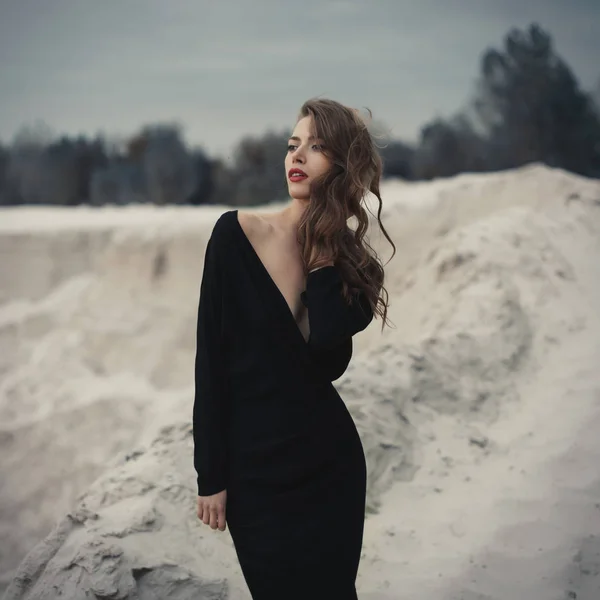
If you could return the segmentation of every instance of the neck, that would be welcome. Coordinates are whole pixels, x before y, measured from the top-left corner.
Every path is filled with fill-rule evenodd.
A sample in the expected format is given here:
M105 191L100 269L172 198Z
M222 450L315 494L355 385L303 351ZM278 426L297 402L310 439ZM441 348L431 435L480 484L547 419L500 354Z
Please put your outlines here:
M280 225L281 227L289 232L296 231L301 218L307 206L307 201L295 199L292 199L292 202L285 209L278 213Z

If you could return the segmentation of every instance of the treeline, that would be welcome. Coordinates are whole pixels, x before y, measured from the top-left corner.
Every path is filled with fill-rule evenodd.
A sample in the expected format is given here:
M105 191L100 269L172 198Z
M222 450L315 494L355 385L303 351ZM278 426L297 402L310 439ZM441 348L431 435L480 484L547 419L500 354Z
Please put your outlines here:
M472 98L465 109L449 119L438 118L422 126L419 142L413 145L397 140L387 140L380 149L384 167L384 176L420 180L451 176L463 172L487 172L516 167L535 161L600 179L600 112L596 95L581 90L574 74L554 49L551 36L535 23L526 30L512 29L506 36L501 50L490 48L482 54L479 74ZM262 136L243 138L235 149L232 164L227 164L220 158L209 157L201 148L188 148L182 140L181 130L175 125L150 125L120 145L112 144L100 135L93 139L63 137L55 141L37 129L23 129L7 147L0 144L0 204L54 204L61 205L150 203L255 205L286 199L287 185L282 163L290 130L269 132Z

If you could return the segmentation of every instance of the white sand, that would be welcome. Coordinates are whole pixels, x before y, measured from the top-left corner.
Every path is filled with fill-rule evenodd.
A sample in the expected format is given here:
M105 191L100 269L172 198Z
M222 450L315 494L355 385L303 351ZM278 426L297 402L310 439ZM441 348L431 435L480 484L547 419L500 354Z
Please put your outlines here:
M336 385L352 411L365 447L369 472L368 513L357 587L361 600L563 600L599 600L600 588L600 183L536 165L515 171L488 175L469 175L428 183L385 183L383 223L397 245L397 254L386 267L391 319L396 327L382 332L379 319L356 338L353 363ZM196 519L191 427L195 312L204 246L215 219L228 208L9 208L0 211L0 569L7 598L65 598L80 598L85 591L117 598L183 597L249 599L228 532L212 531ZM371 240L386 261L392 253L382 235Z

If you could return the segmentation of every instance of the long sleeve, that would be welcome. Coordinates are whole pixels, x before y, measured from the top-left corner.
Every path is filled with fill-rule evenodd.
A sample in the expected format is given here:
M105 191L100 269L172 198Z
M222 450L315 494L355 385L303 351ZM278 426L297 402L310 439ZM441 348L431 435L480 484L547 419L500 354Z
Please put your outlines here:
M336 346L329 348L322 348L318 346L311 345L310 350L315 360L315 365L321 372L326 379L332 382L340 378L346 370L352 357L353 349L352 337L349 337Z
M216 224L206 248L198 310L195 367L195 391L193 415L194 464L197 474L198 495L206 496L214 494L226 488L227 474L227 449L226 445L227 409L228 409L225 370L224 334L222 329L223 317L223 252L225 245L222 232L220 235Z
M300 296L308 311L310 335L309 342L311 346L326 349L331 349L339 346L357 333L365 329L373 319L373 312L365 294L361 292L352 301L350 306L342 296L342 287L343 283L339 269L334 264L310 272L307 276L306 289Z

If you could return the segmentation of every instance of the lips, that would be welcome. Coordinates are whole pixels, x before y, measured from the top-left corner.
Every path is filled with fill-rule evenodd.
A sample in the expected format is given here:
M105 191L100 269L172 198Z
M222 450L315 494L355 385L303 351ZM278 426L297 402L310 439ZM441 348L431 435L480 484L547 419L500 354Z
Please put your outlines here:
M306 173L300 169L298 168L289 169L288 176L291 181L298 181L304 179L308 177Z

